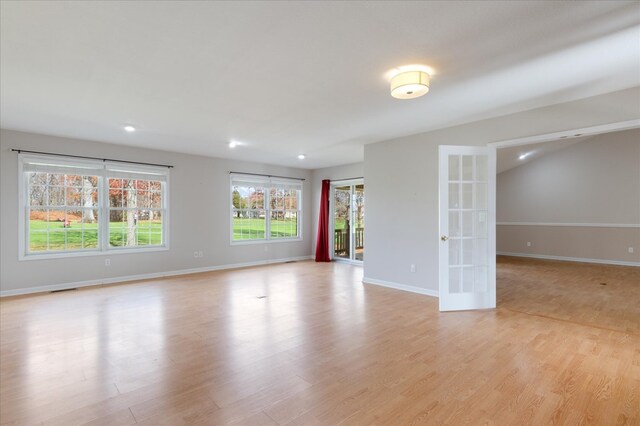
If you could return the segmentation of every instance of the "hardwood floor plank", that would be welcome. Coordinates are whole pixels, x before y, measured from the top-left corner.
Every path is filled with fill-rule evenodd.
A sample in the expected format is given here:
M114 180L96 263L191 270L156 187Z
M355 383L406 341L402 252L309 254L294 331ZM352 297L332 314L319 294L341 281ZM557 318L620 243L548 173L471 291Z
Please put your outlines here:
M498 306L497 310L439 313L436 298L361 284L362 269L351 265L301 262L207 273L0 300L0 424L95 425L181 425L242 424L246 425L421 424L447 423L520 424L561 423L636 424L640 422L640 268L635 268L510 258L498 258Z

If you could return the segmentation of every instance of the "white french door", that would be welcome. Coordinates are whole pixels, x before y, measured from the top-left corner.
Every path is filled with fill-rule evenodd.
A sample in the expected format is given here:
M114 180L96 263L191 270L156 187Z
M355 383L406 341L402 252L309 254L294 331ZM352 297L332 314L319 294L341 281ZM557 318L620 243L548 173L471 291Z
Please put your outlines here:
M495 210L496 152L494 147L439 146L439 192L440 234L439 265L439 305L441 311L493 308L496 306L496 285Z

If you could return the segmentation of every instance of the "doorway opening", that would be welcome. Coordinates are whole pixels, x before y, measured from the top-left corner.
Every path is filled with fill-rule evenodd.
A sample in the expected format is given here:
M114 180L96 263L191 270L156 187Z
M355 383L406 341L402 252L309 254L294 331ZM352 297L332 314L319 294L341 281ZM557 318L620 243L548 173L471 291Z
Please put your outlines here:
M341 181L331 185L331 226L333 238L331 238L331 251L333 259L357 263L362 263L364 259L364 238L365 216L365 189L363 180L355 180L351 181Z

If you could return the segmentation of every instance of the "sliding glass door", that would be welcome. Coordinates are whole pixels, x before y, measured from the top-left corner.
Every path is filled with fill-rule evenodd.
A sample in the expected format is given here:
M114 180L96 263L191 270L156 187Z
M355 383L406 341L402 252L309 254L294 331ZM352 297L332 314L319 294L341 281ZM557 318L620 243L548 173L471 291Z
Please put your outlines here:
M332 206L333 210L333 255L334 259L341 259L355 261L363 261L364 259L364 185L360 180L359 182L333 186Z

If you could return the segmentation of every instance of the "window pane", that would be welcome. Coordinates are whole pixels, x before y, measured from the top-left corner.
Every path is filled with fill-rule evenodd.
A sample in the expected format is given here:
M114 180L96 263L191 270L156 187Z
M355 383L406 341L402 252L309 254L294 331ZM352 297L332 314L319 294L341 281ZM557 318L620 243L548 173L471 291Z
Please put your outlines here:
M462 208L465 209L469 209L473 208L473 184L469 183L460 184L462 185Z
M97 188L98 178L94 176L36 173L28 173L26 183L30 183L29 188L28 202L31 207L28 219L28 239L27 243L29 252L47 251L80 250L84 248L97 248L98 232L97 209L82 209L83 204L90 207L97 205ZM61 206L75 207L75 209L67 210ZM87 241L85 244L85 232L89 232Z
M461 236L460 217L460 211L449 211L449 237L457 237Z
M32 206L46 206L48 198L48 186L38 185L36 186L30 186L29 191L29 204Z
M65 184L65 175L63 174L48 174L48 180L47 185L64 186Z
M123 207L123 191L122 187L123 183L122 179L109 179L109 207Z
M62 186L50 186L48 190L49 196L48 205L53 206L65 206L65 188Z
M264 239L266 231L265 216L265 211L263 210L254 211L246 210L236 211L233 221L234 226L233 229L234 240L247 240Z
M78 206L82 205L82 196L83 192L81 188L73 187L66 187L66 206Z
M487 183L476 183L476 202L474 208L479 209L487 209Z
M124 207L133 208L138 207L137 199L136 180L124 180L123 203Z
M449 155L449 180L451 181L455 181L460 180L460 156L454 155Z
M163 225L162 212L158 211L150 211L148 216L149 226L148 225L149 233L149 245L163 245L162 231L163 233Z
M48 236L48 246L47 250L53 251L64 250L66 242L65 243L66 236L66 232L62 229L55 229L49 231Z
M123 227L124 212L121 210L111 210L109 216L109 245L113 247L122 247L124 239L123 233L124 225Z
M271 219L270 226L272 238L290 238L298 236L297 225L297 211L273 211L271 214Z
M82 176L76 175L66 175L65 178L65 182L67 187L82 187L83 183L83 181Z
M48 177L47 173L35 172L31 173L28 173L27 177L28 181L28 184L33 185L47 185L48 183Z
M161 208L163 207L162 200L162 193L159 191L150 191L149 194L149 199L150 207L153 208Z
M469 180L473 180L473 164L474 156L468 155L463 155L462 158L462 180L469 181Z
M456 209L460 208L460 184L456 183L450 183L449 186L449 208L452 209Z
M88 249L92 249L98 248L98 209L83 209L84 216L83 227L83 248Z
M48 210L32 210L29 215L29 251L42 251L47 250L48 243L47 226Z
M456 239L449 239L449 265L457 265L461 264L461 253L460 255L461 247L461 242L464 240Z
M264 209L265 207L265 189L263 188L255 188L255 190L252 194L251 197L251 201L249 204L252 209Z
M477 155L476 158L476 180L481 181L487 181L488 165L488 157L485 155Z

